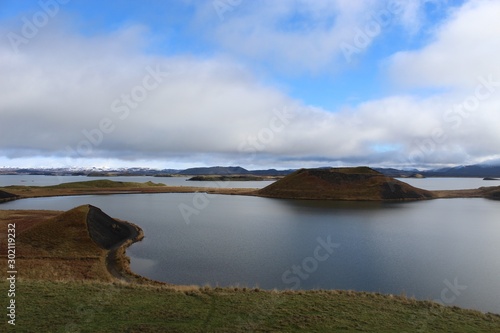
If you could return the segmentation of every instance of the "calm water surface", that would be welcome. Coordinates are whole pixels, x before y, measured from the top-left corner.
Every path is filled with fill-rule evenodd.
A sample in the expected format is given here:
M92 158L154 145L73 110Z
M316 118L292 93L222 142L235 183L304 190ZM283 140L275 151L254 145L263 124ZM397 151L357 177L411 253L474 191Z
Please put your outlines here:
M27 199L1 204L0 209L55 209L66 210L82 204L96 205L112 216L138 223L147 237L141 242L133 245L128 251L133 271L150 278L181 284L258 286L265 289L316 288L363 290L412 296L421 299L432 299L447 304L500 313L500 213L500 202L483 199L445 199L419 202L386 204L353 202L349 203L283 200L252 197L196 194L132 194L126 195L91 196Z
M0 175L0 187L14 185L37 186L48 186L57 185L63 183L76 182L107 179L115 181L130 182L146 182L151 181L155 183L162 183L171 186L217 187L228 188L262 188L272 183L274 181L227 181L223 182L209 181L189 181L189 177L160 177L138 176L97 177L75 176L50 176L28 175Z
M415 178L398 178L399 180L407 183L413 186L429 190L446 190L469 189L473 189L481 187L500 186L500 180L486 181L481 178L425 178L421 179Z

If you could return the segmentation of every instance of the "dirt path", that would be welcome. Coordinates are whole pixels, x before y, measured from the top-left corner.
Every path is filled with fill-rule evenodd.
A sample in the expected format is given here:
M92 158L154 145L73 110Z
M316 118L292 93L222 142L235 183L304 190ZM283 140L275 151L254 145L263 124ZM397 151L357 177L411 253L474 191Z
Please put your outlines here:
M129 265L130 260L126 255L126 250L130 245L143 239L144 235L140 228L128 222L123 222L122 226L126 227L131 236L111 247L106 257L106 267L109 273L114 277L122 281L129 282L127 283L137 282L138 278L143 278L131 272Z
M115 219L111 217L95 206L88 205L87 220L87 229L92 240L100 247L108 251L105 260L106 269L116 279L127 282L136 282L142 278L138 275L134 274L129 268L130 260L126 254L126 250L130 245L143 239L144 234L141 228L132 223Z
M119 221L126 225L130 232L130 237L115 245L110 249L106 257L106 267L109 273L115 278L121 281L128 283L145 284L149 285L173 287L173 284L158 281L146 278L131 271L130 266L130 259L126 254L126 249L133 244L140 241L144 238L144 234L141 228L129 222Z

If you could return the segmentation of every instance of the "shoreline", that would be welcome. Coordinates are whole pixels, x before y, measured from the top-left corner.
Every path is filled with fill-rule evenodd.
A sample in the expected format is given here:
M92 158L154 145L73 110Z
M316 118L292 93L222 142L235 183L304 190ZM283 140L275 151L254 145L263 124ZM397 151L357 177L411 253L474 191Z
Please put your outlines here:
M476 189L442 190L427 190L435 196L430 198L420 199L387 199L383 200L377 199L370 200L362 199L321 199L297 196L291 197L278 197L265 195L258 193L260 189L236 188L193 187L182 186L176 187L137 189L118 190L110 189L68 190L56 190L55 193L47 193L43 188L30 191L33 193L23 193L19 190L12 190L5 187L0 189L6 190L10 190L16 197L5 199L1 199L0 203L24 199L51 197L79 196L94 195L115 195L138 194L150 194L201 193L221 195L231 195L252 196L264 198L299 200L343 201L369 201L392 202L420 201L425 200L467 198L484 198L492 200L500 200L492 195L500 193L500 186L481 187Z
M216 182L217 187L177 186L171 186L160 183L154 183L150 181L144 183L113 181L108 179L66 183L50 186L33 186L17 185L0 187L0 199L15 200L27 198L92 195L141 194L180 193L204 193L209 194L253 196L271 198L307 200L360 201L370 201L391 202L438 199L445 198L477 198L500 199L500 186L481 187L474 189L442 190L427 190L415 187L398 180L381 176L375 171L368 168L350 168L346 169L333 169L329 171L302 169L263 188L228 188L224 182Z
M142 228L132 222L114 219L121 222L128 228L131 233L131 236L119 243L114 245L108 252L105 259L106 268L112 277L121 281L132 284L136 284L159 285L169 287L176 287L176 285L166 282L154 280L137 274L130 269L130 258L126 253L127 249L134 244L143 240L145 236Z
M142 229L133 223L126 221L120 221L126 226L131 233L131 236L121 242L114 245L108 252L106 256L105 264L108 271L114 278L130 283L134 278L139 276L131 271L130 266L130 258L126 254L126 249L133 244L141 241L144 237L144 233Z
M88 195L103 195L126 194L151 194L174 193L204 193L211 194L234 195L239 195L258 196L258 189L240 188L225 188L178 186L170 186L127 188L122 189L110 188L98 188L82 189L76 188L60 189L56 189L48 187L27 187L18 186L14 187L0 187L0 189L4 190L17 196L14 198L9 198L9 201L32 198L49 197L79 196Z

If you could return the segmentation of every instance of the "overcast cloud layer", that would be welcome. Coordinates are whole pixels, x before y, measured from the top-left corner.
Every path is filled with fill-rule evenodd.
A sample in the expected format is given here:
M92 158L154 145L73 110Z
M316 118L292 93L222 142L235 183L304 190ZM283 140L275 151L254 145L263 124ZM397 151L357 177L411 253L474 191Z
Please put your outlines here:
M363 30L372 14L390 8L390 2L372 1L361 2L339 1L283 1L265 5L256 1L218 13L211 2L194 8L190 29L198 29L203 39L218 49L208 55L184 52L163 54L145 51L154 43L154 34L144 22L135 22L125 27L98 34L81 34L69 23L71 16L62 10L32 38L19 44L13 43L12 31L21 36L22 20L6 20L0 29L0 156L0 165L45 164L56 166L92 165L111 166L127 165L173 167L180 165L240 165L248 167L290 167L332 165L430 166L475 163L500 158L500 67L497 62L500 51L500 1L468 1L461 6L442 10L446 18L430 28L423 7L427 1L410 1L399 7L391 28L402 30L409 38L424 28L426 37L417 49L399 51L379 59L378 65L393 90L384 96L334 110L310 105L288 93L287 89L262 78L260 71L267 66L291 75L317 75L324 71L332 75L353 65L345 57L346 41L360 52L352 55L358 62L376 41L377 34L361 47L355 43L359 27ZM301 17L289 21L292 12Z

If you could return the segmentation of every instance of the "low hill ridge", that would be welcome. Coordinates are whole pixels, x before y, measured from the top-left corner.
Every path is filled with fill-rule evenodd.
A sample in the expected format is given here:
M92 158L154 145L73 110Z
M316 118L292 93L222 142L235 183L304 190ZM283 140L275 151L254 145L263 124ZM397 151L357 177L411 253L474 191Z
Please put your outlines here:
M58 185L48 186L48 188L54 188L58 189L69 188L124 188L133 187L137 188L148 187L155 187L166 186L162 183L156 183L149 181L144 183L132 182L128 182L114 181L106 179L100 180L93 180L89 181L73 182L63 183Z
M23 277L34 279L69 280L77 279L90 280L112 281L116 278L127 281L137 280L136 276L130 270L126 249L132 243L143 238L142 230L133 224L116 220L106 214L99 208L89 205L83 205L62 213L46 220L37 223L19 233L17 240L19 244L19 256L17 264L24 273Z
M385 176L379 172L367 167L358 167L354 168L332 168L310 169L301 169L266 187L258 191L259 195L267 197L298 199L350 200L357 201L391 201L432 199L435 196L429 191L417 188L390 177Z
M115 220L106 214L100 209L91 205L84 205L72 209L56 217L40 223L25 231L20 236L20 241L28 246L30 245L36 248L41 254L49 256L66 255L77 252L81 255L82 251L88 255L92 255L101 254L103 250L108 250L133 236L132 228L129 224Z

